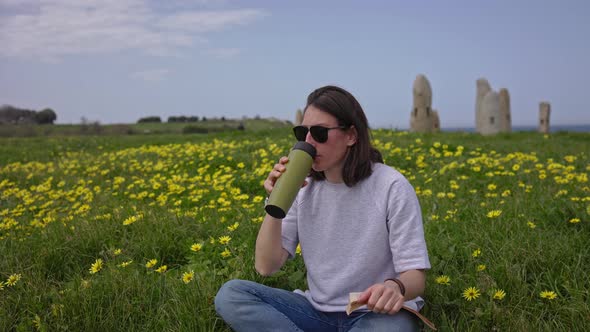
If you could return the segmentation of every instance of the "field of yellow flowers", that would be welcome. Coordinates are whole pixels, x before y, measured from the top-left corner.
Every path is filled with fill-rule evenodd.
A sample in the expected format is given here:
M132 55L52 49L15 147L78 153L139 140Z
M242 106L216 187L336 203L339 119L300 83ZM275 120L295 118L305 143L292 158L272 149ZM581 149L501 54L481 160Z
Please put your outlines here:
M0 138L0 330L81 331L118 331L161 330L222 331L228 329L214 312L213 299L219 286L230 278L242 278L289 289L305 287L305 271L300 256L289 262L279 273L266 279L257 275L253 266L254 241L263 215L263 181L279 157L287 154L294 141L287 129L207 135L166 135L110 137ZM384 155L386 163L400 170L412 183L420 199L432 268L428 273L425 314L443 331L516 330L590 331L590 182L590 134L558 133L549 135L518 133L488 137L468 133L414 134L399 131L377 130L373 132L374 143Z

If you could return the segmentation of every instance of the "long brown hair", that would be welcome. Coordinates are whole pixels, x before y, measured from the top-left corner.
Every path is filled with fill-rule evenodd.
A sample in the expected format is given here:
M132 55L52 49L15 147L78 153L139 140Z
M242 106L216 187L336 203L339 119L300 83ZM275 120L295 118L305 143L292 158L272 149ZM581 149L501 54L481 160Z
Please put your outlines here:
M308 96L305 110L311 105L337 118L339 125L349 129L353 125L357 132L357 139L355 144L351 146L347 154L343 169L343 180L346 185L350 187L371 175L372 171L372 162L384 163L381 153L371 145L371 138L367 119L361 106L354 96L347 91L337 86L325 86L315 90ZM316 180L325 180L325 173L312 170L310 175Z

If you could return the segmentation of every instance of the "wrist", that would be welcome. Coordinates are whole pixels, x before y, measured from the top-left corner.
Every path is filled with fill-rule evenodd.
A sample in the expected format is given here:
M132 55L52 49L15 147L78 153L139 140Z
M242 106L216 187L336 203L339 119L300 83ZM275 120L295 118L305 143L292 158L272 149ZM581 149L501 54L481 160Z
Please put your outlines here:
M390 281L396 283L398 287L402 296L405 296L406 291L405 286L401 280L397 278L388 278L390 279L386 279L384 282Z

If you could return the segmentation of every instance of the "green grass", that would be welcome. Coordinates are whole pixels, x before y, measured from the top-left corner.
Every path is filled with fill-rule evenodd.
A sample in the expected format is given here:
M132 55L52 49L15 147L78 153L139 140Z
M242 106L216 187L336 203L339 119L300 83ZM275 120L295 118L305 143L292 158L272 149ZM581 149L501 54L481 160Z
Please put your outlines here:
M21 274L20 280L0 290L0 330L177 331L222 331L228 328L215 314L212 301L221 283L233 278L241 278L289 289L305 287L303 260L299 256L271 278L258 277L253 267L254 243L263 209L261 199L265 194L261 183L279 157L286 154L293 142L287 129L260 129L189 135L175 134L75 136L0 138L0 281L5 283L11 275ZM425 314L443 331L517 330L521 331L590 330L590 248L590 200L589 165L590 135L583 133L559 133L546 136L535 133L517 133L488 137L465 133L415 134L378 129L373 136L387 163L402 171L415 187L422 206L426 237L432 268L428 273ZM468 287L476 287L482 295L471 302L464 299L461 293ZM93 275L88 270L97 259L103 259L104 267ZM496 288L507 292L504 300L491 299ZM540 298L541 291L553 291L558 296L553 300ZM450 277L450 285L437 284L435 280L440 274ZM182 274L193 270L194 279L185 285ZM159 261L153 269L144 266L151 258ZM133 215L139 219L127 226L122 223ZM203 244L198 252L190 251L193 243ZM498 217L486 216L495 209L502 212ZM168 270L162 274L154 270L164 264ZM222 236L232 237L226 245L219 242ZM479 248L482 254L476 257L471 254ZM126 268L119 264L133 260Z
M205 121L178 123L147 123L125 124L102 124L98 123L72 124L39 125L35 124L25 125L21 124L17 125L4 124L0 124L0 137L51 137L76 136L81 135L85 136L116 135L143 135L166 134L203 133L210 133L226 131L236 131L241 124L246 131L256 131L265 130L271 128L287 128L292 126L290 122L273 119L256 119L244 119L240 120L234 119L221 120L215 119Z

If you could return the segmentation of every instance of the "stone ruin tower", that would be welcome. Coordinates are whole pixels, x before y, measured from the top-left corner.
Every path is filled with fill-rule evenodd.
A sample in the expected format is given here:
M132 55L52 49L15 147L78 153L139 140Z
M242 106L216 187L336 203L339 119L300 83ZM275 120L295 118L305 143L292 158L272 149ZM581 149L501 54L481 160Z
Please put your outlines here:
M296 126L301 124L303 119L303 114L301 109L297 109L295 117L295 124Z
M500 97L498 93L492 90L491 89L484 97L481 103L480 108L480 121L481 126L479 132L483 135L491 135L499 133L501 130L501 126Z
M501 132L511 133L511 119L510 98L509 91L505 88L501 88L499 91L500 118L500 128Z
M476 102L475 106L476 118L476 132L482 133L481 129L483 125L482 121L481 110L481 105L484 98L487 93L491 91L491 87L488 81L484 78L476 79Z
M440 132L440 121L439 114L437 110L433 109L432 111L434 119L433 120L433 125L432 132Z
M432 90L429 82L425 76L421 74L418 74L413 84L413 107L410 120L410 131L414 132L431 133L434 125L434 116L431 109L432 103Z
M550 103L548 102L540 102L539 107L539 121L540 119L538 131L541 133L547 134L549 133L550 125L550 114L551 110Z

